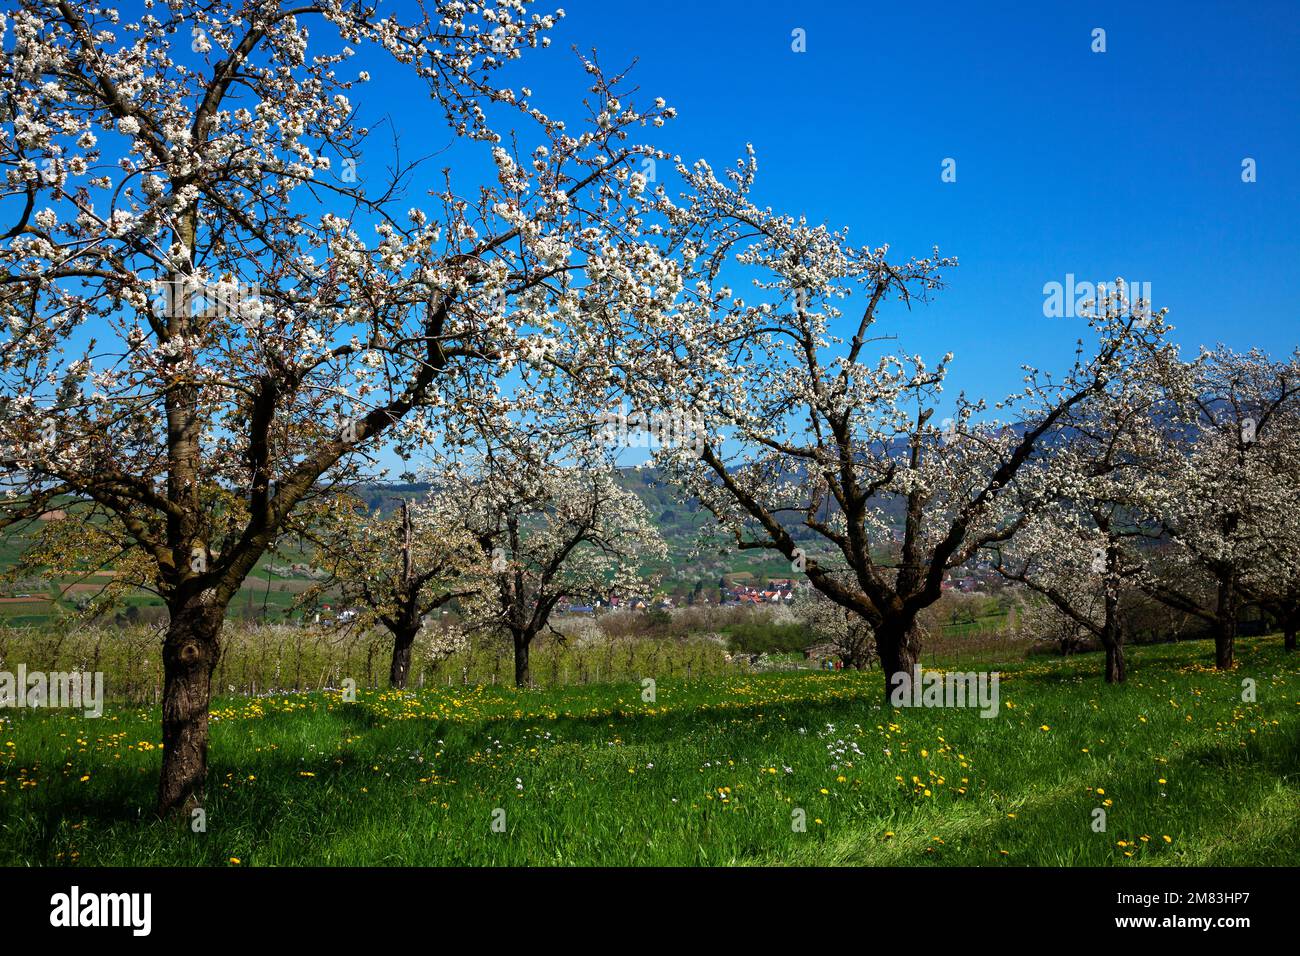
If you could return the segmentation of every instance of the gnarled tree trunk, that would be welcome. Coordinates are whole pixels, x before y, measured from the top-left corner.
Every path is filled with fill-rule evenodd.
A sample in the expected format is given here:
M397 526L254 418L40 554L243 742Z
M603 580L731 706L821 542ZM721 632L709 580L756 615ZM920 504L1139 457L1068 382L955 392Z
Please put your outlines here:
M159 786L157 810L161 816L174 811L188 812L201 804L207 770L208 713L211 696L211 678L220 656L220 637L225 608L212 589L174 600L170 613L170 621L163 648L164 682L162 706L163 760Z

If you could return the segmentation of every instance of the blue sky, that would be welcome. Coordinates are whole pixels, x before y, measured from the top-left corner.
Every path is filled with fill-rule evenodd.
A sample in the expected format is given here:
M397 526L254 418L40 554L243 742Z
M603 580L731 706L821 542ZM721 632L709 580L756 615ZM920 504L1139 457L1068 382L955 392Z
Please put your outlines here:
M566 11L547 50L530 51L508 70L508 82L534 88L533 102L557 117L578 120L587 79L570 48L594 49L611 72L638 61L632 75L643 103L658 95L679 109L679 119L646 137L665 150L726 167L753 142L760 162L756 201L838 227L846 225L858 245L889 243L896 258L928 254L933 246L961 261L936 299L907 315L897 305L883 314L881 331L899 334L899 349L934 359L951 349L956 355L949 386L996 399L1019 387L1021 363L1059 370L1070 360L1079 322L1043 316L1044 283L1116 278L1149 283L1155 307L1167 307L1184 350L1218 343L1285 354L1300 344L1300 5L1282 2L1024 3L904 4L655 0L653 4L560 0ZM368 52L353 63L372 72L375 81L354 91L361 119L377 130L362 175L391 160L386 118L399 133L403 160L446 149L451 137L424 91L383 56ZM448 164L461 187L474 184L485 168L486 149L465 143L430 158L405 200L417 206ZM1257 163L1257 182L1242 182L1242 160ZM942 163L956 160L956 182L941 181ZM1106 52L1092 52L1094 29L1105 29ZM381 0L380 10L402 11L408 0ZM804 31L806 52L791 49L794 30Z
M1070 320L1043 317L1043 285L1074 273L1079 279L1149 281L1155 306L1169 308L1176 340L1189 350L1217 342L1284 353L1300 345L1300 237L1300 21L1294 3L928 3L924 4L693 2L619 3L570 0L550 50L533 52L517 69L543 107L568 116L584 80L568 47L595 48L609 69L640 59L633 73L645 96L663 95L681 114L659 136L664 148L723 166L752 141L759 152L759 201L833 225L847 225L858 243L890 243L895 255L925 255L933 245L961 260L943 294L908 317L895 310L885 320L908 352L956 352L952 382L993 397L1017 387L1021 362L1059 368L1068 358L1077 332ZM956 159L957 182L941 182L943 159ZM1106 53L1092 53L1094 28L1106 30ZM1242 160L1257 163L1257 182L1242 182ZM806 53L791 50L794 29L806 31Z

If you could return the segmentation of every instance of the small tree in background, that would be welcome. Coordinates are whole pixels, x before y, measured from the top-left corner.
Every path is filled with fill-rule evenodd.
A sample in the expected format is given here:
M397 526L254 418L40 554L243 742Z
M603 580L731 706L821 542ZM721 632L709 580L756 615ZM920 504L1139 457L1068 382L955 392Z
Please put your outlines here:
M470 477L450 484L438 483L447 509L456 511L490 563L492 606L473 622L476 627L493 628L508 634L513 650L516 687L530 684L529 653L536 636L549 626L550 616L561 599L591 604L616 592L625 595L655 587L641 572L642 562L665 559L668 550L639 497L619 485L612 470L589 460L563 463L533 449L522 455L494 458L481 464Z
M1275 505L1267 521L1271 530L1264 535L1257 562L1246 573L1243 583L1244 591L1274 618L1283 635L1284 648L1288 651L1297 651L1297 636L1300 631L1300 509L1295 506L1300 500L1300 413L1292 413L1276 425L1269 439L1271 461L1268 469L1273 479L1273 492L1268 501Z
M459 599L468 599L481 592L488 584L488 562L473 535L433 505L405 500L388 516L371 512L356 498L339 497L318 511L304 533L316 546L315 561L330 574L329 581L316 585L304 598L309 599L337 587L343 605L359 615L349 623L362 627L380 623L393 635L393 646L389 677L390 687L406 688L411 662L412 648L429 615ZM442 628L430 651L434 661L449 656L464 645L461 630Z
M1122 598L1137 581L1150 579L1149 556L1160 529L1145 515L1143 507L1161 491L1152 458L1162 450L1162 435L1156 420L1163 402L1159 371L1178 361L1172 349L1166 348L1106 383L1091 401L1068 416L1068 428L1058 439L1058 447L1036 464L1044 488L1051 490L1052 497L1027 513L1012 538L991 548L996 570L1007 580L1024 586L1046 600L1047 607L1029 602L1023 627L1041 626L1067 651L1090 637L1105 650L1105 681L1122 684L1127 676Z
M833 601L815 589L806 586L798 588L791 611L806 622L815 639L831 645L845 668L863 670L877 662L874 635L871 627L863 618Z
M1223 348L1202 353L1196 360L1170 368L1166 385L1170 398L1158 423L1165 445L1152 459L1156 469L1145 486L1150 490L1147 511L1163 532L1162 572L1146 583L1147 592L1171 607L1196 616L1213 630L1216 668L1232 669L1239 616L1244 602L1267 593L1284 597L1293 568L1291 546L1276 544L1293 526L1296 505L1294 480L1297 424L1300 420L1300 355L1276 362L1257 350L1242 355Z

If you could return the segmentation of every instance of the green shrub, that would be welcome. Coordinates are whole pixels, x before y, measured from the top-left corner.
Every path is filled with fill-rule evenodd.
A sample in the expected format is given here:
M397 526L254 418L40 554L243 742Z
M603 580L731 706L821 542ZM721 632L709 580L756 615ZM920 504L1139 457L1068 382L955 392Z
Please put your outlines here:
M776 623L759 619L740 622L731 626L725 631L731 651L755 654L762 653L787 653L801 651L814 641L807 625L803 622L787 623Z

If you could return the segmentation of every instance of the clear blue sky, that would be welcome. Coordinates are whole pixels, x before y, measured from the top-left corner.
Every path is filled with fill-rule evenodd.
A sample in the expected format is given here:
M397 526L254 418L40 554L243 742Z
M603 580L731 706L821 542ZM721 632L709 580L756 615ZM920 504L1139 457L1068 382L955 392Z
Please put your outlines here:
M905 317L897 307L886 313L884 331L899 332L901 349L936 358L949 349L957 354L949 384L995 399L1018 388L1021 363L1060 369L1069 359L1079 324L1043 316L1043 285L1073 274L1082 281L1149 281L1155 307L1167 307L1185 350L1218 343L1285 354L1300 343L1300 5L1294 2L1072 2L880 4L659 0L653 3L559 0L568 14L553 32L551 49L531 51L509 69L509 83L533 87L535 103L555 116L577 119L587 80L570 48L595 49L610 71L639 60L632 74L646 100L663 95L681 117L648 137L666 150L725 167L753 141L759 156L758 202L849 230L856 244L890 244L896 256L927 255L933 245L962 261L934 302ZM362 121L377 129L362 174L391 160L385 117L400 134L403 160L446 149L450 137L424 92L383 56L368 52L352 62L375 77L354 94ZM416 206L447 164L462 187L478 181L487 153L479 144L461 144L432 158L407 194ZM1257 182L1242 182L1242 160L1257 162ZM956 160L957 182L940 180L945 158ZM1106 30L1106 53L1092 52L1095 28ZM806 53L791 49L795 29L805 31ZM382 0L380 10L401 10L409 0Z
M723 166L752 141L759 152L759 201L833 225L848 225L857 243L890 243L896 255L927 254L933 245L961 260L945 292L898 328L908 352L956 352L953 383L996 397L1017 386L1021 361L1058 368L1069 356L1076 325L1042 316L1043 284L1073 273L1080 279L1150 281L1155 307L1167 307L1185 349L1216 342L1286 353L1300 344L1300 5L1293 3L814 3L658 0L652 4L569 0L549 51L530 51L512 79L533 86L537 103L557 115L570 115L584 80L569 47L596 48L606 68L640 60L633 73L646 97L662 95L681 113L660 135L664 148ZM409 149L422 144L403 111L392 116ZM1242 159L1257 160L1257 182L1242 183ZM941 182L941 163L956 159L957 182ZM1092 30L1106 30L1106 53L1092 53ZM806 30L806 53L793 53L791 32Z

